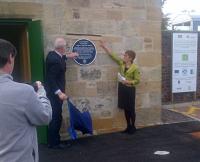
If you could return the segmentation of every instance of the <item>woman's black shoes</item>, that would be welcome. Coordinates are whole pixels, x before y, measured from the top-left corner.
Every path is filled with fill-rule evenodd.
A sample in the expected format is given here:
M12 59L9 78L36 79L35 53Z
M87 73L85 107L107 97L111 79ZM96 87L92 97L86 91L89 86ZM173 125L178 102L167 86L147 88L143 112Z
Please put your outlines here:
M129 128L127 127L126 129L121 132L122 133L128 133L129 132Z
M137 129L133 126L133 127L130 128L128 132L128 134L134 134L135 133Z
M135 133L137 129L136 130L135 126L130 126L128 127L123 131L120 133L133 134Z

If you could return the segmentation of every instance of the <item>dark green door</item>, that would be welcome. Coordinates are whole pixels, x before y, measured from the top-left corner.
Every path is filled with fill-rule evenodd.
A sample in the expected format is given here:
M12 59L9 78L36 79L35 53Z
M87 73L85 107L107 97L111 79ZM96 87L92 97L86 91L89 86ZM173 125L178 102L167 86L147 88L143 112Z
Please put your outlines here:
M37 80L44 81L44 59L43 42L42 29L41 25L41 21L37 20L38 21L29 21L28 24L29 43L30 55L31 74L31 78L32 82L37 81ZM38 134L38 139L39 143L47 143L47 126L41 126L37 128Z
M14 68L17 69L22 68L16 72L16 75L17 81L28 82L33 82L37 80L43 81L44 79L44 57L42 29L41 25L41 21L37 20L38 21L33 21L29 19L0 19L0 37L8 40L12 42L17 47L19 55L18 56L18 64L19 65ZM47 143L47 126L42 126L37 128L38 135L38 139L39 143ZM21 66L22 64L24 65L25 63L25 66Z

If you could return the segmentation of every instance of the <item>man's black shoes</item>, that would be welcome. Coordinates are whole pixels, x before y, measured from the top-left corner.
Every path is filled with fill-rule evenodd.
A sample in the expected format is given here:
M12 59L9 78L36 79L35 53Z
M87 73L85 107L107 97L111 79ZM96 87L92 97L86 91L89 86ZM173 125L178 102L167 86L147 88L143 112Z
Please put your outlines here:
M69 144L63 144L55 145L51 146L53 145L48 145L48 148L52 149L61 150L66 149L64 148L68 148L72 145L68 143Z

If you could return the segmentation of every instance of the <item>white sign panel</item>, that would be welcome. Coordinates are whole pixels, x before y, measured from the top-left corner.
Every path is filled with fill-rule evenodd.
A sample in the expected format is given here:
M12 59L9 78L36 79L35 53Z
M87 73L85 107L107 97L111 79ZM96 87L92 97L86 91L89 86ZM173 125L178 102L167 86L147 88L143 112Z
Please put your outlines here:
M197 70L197 45L198 37L197 33L173 33L173 48L172 67L172 93L191 92L195 92L196 90Z

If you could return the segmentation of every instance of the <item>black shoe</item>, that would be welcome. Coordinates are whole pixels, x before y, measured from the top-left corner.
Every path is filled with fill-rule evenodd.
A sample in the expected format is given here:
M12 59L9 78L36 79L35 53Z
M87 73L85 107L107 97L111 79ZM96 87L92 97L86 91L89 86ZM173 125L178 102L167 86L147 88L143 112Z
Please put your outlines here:
M53 149L62 150L71 146L70 144L65 145L67 144L60 144L58 145L52 145L54 146L50 145L49 144L48 148Z
M125 130L121 131L121 133L128 133L129 132L129 128L128 126Z
M134 125L132 128L131 126L127 133L131 135L132 134L134 134L137 130L135 127Z

